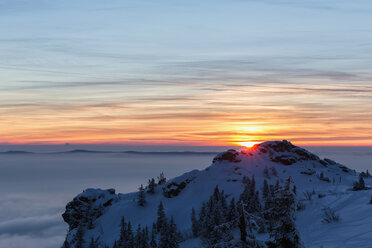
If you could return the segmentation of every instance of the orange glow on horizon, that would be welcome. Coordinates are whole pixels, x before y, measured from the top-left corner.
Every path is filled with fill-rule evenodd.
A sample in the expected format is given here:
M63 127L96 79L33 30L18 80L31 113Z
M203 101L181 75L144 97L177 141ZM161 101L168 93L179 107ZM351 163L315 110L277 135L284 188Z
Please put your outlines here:
M286 139L299 146L372 146L372 100L370 103L370 85L364 85L312 84L305 87L289 85L267 84L263 87L256 85L217 85L212 83L201 92L199 84L182 85L176 84L152 85L144 92L134 88L129 91L122 90L119 86L113 86L112 92L103 94L99 89L92 88L92 94L84 98L73 91L67 95L61 95L51 98L47 94L23 95L19 104L19 96L15 90L13 95L6 91L0 92L3 103L0 113L0 144L99 144L209 146L242 146L249 147L265 141ZM337 92L346 92L349 94L341 94ZM284 102L283 99L292 99ZM146 98L142 97L146 93Z
M262 142L257 142L250 141L246 142L239 142L238 144L241 146L245 147L250 148L257 144L261 143Z

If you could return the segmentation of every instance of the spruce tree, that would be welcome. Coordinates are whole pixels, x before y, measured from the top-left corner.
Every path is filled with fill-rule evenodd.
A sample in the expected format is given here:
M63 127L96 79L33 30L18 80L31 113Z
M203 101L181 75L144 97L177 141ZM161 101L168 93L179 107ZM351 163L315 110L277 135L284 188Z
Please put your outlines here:
M239 223L240 237L241 241L245 243L247 238L246 224L245 217L244 208L242 204L242 202L241 201L238 205L239 219Z
M135 240L135 247L138 248L142 248L142 242L143 244L142 235L142 230L140 224L139 226L138 224L137 229L134 240Z
M120 248L120 246L119 246L117 241L115 241L113 245L113 248Z
M98 248L98 245L96 239L95 241L93 237L92 236L88 247L91 248Z
M280 189L276 192L273 206L270 210L270 217L272 221L270 236L271 239L267 242L266 242L269 248L288 247L294 248L298 248L303 247L299 234L296 228L295 219L296 205L296 199L295 195L291 189L292 179L288 178L285 183L283 188Z
M146 203L145 194L144 188L142 184L141 185L139 188L138 203L139 206L145 206Z
M160 248L168 248L169 241L168 224L166 221L162 226L160 230L160 238L158 246Z
M164 228L165 230L167 223L167 219L165 214L164 209L162 202L161 201L158 207L157 215L157 223L156 221L157 231L159 233L161 233Z
M193 235L194 237L198 237L199 233L199 225L198 221L196 217L196 213L194 208L192 208L191 217L192 229Z
M359 185L360 189L365 189L365 183L363 178L361 177L359 177Z
M274 188L276 192L278 189L279 191L279 180L277 180Z
M128 222L127 227L127 235L126 239L124 248L125 247L134 247L135 243L134 236L133 234L131 222Z
M275 167L271 167L272 174L277 177L278 175L277 171Z
M166 181L166 179L163 172L162 171L158 177L158 184L161 185L165 183Z
M178 248L179 246L179 238L178 234L177 227L174 221L173 216L172 216L169 223L167 231L168 238L168 248Z
M269 191L269 186L267 181L265 178L264 183L264 184L262 192L263 197L265 200L268 196L270 189Z
M235 226L234 223L236 223L237 215L237 211L235 202L235 198L233 196L231 200L232 201L230 201L228 213L227 221L232 222L233 222L233 226Z
M77 231L75 235L76 244L75 247L78 248L83 248L85 242L84 239L84 232L82 226L79 226Z
M124 247L125 243L126 242L128 233L127 232L127 224L125 222L124 217L122 217L120 225L120 234L118 243L119 247Z
M141 236L141 248L149 248L149 239L148 228L146 225L146 227L142 229Z
M158 246L157 247L156 236L156 227L155 222L152 228L151 236L150 245L151 248L157 248Z
M151 194L154 194L155 192L155 188L156 186L155 179L153 178L149 180L148 183L148 190L147 192Z

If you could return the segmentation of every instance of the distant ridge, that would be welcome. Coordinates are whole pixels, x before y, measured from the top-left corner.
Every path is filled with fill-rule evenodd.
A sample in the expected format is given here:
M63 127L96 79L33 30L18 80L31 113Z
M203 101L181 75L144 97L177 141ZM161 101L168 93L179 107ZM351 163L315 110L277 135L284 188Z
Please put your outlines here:
M215 155L219 153L221 152L196 152L190 151L172 152L150 152L132 151L125 151L121 153L133 154L137 154L152 155Z
M1 154L35 154L32 152L23 151L9 150L11 151L1 152L0 153Z
M43 155L52 154L73 154L77 153L94 154L110 153L123 154L128 154L149 155L215 155L221 152L205 152L183 151L176 152L170 151L155 152L135 151L99 151L95 150L77 149L73 149L75 150L71 150L59 152L39 152L17 151L12 151L12 150L4 152L0 152L0 154L14 155L25 154L45 154Z
M59 153L59 154L64 153L115 153L111 151L99 151L91 150L79 149L75 149L73 150L61 152L54 152L54 154Z

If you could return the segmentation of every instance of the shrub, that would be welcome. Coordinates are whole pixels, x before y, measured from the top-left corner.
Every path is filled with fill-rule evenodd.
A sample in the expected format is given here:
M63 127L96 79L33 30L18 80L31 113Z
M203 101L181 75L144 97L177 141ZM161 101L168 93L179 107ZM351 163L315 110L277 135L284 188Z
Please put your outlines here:
M309 191L306 191L302 194L304 194L306 200L312 201L312 199L313 193Z
M323 213L323 220L321 220L325 223L329 223L338 222L340 220L340 216L335 212L335 210L329 207L326 207L322 209Z

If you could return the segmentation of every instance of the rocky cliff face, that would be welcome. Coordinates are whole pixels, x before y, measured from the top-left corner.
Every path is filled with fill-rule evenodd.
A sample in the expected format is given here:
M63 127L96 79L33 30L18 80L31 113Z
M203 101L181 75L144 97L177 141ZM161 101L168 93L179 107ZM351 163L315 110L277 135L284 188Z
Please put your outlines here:
M82 193L75 197L72 201L67 204L66 209L62 216L64 220L69 226L70 231L80 226L85 226L91 229L94 227L94 223L96 219L103 215L106 209L119 199L115 193L114 189L103 190L99 189L87 189Z

